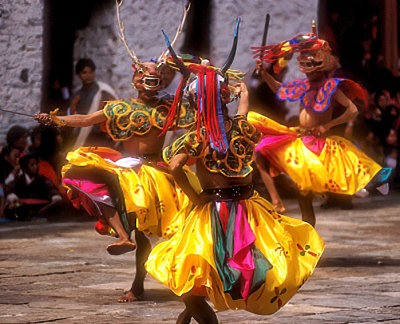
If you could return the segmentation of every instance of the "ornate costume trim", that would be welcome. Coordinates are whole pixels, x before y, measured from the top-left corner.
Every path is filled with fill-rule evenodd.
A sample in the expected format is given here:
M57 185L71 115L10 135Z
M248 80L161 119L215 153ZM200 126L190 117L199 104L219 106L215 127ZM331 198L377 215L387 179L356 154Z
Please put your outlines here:
M319 87L311 87L308 79L298 80L286 83L283 84L279 89L277 95L278 99L283 100L288 100L292 102L300 100L301 105L306 109L310 109L316 112L324 112L330 105L332 96L339 87L351 101L355 98L361 98L365 103L365 94L362 88L356 83L348 79L336 78L330 78L323 81Z
M300 80L295 81L283 84L278 91L278 95L277 95L280 100L288 100L292 102L300 100L302 106L306 109L311 109L315 112L323 112L329 107L333 93L335 92L340 82L344 81L344 79L330 78L323 83L322 86L313 88L310 85L308 79Z
M255 147L260 138L260 133L251 125L247 121L245 117L237 114L233 119L231 128L227 133L229 147L226 153L220 152L212 148L210 144L206 139L206 131L203 126L199 137L196 130L183 135L170 146L164 149L163 154L164 159L168 164L174 156L183 150L194 159L202 157L206 168L209 172L222 174L228 177L245 177L252 172L251 164L254 157Z
M116 141L121 141L130 139L133 135L145 135L154 127L162 130L170 108L171 103L167 101L160 101L160 105L156 106L157 107L148 106L136 99L130 99L126 100L108 101L103 110L104 113L107 118L106 127L108 134ZM186 128L192 126L195 122L195 111L188 106L190 105L183 105L180 114L178 124L178 128Z

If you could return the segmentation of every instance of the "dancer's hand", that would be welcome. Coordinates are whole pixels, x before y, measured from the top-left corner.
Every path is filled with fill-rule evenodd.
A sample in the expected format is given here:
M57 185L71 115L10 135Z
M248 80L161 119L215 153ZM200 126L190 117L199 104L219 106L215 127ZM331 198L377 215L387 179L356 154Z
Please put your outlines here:
M39 123L47 125L52 124L52 121L49 114L45 113L34 114L34 119L38 121Z
M265 66L262 61L263 60L258 59L256 62L256 70L259 74L259 75L263 76L263 75L265 72Z
M321 125L315 128L314 129L315 136L317 136L317 137L322 135L326 133L326 132L331 128L326 125Z
M242 95L248 95L248 89L245 83L243 82L242 82L235 85L235 97L242 97Z

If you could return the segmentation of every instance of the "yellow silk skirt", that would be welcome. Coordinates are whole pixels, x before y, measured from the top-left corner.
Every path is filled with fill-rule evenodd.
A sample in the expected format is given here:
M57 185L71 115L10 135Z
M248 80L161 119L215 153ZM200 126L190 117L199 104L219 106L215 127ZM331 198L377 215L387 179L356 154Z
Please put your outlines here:
M213 239L212 210L214 201L201 206L190 206L182 211L186 216L184 227L180 228L169 240L158 244L152 251L145 265L148 272L158 280L167 286L177 295L182 295L205 287L205 291L217 310L242 309L258 314L272 314L281 308L297 291L312 273L324 249L324 243L312 226L299 220L277 214L270 203L255 193L251 198L243 201L246 207L248 223L255 236L254 245L270 263L271 267L261 279L262 284L245 299L233 299L231 294L224 292L224 286L218 271L215 259L215 243Z
M266 117L254 112L250 112L248 118L249 122L265 135L256 150L266 156L274 167L290 176L300 190L310 190L318 193L329 192L352 195L365 187L382 168L349 141L339 136L320 138L300 135L299 128L287 127L279 124ZM305 139L309 145L305 145Z
M121 155L117 152L109 148L99 147L81 147L67 155L67 163L62 170L63 180L71 167L90 167L108 172L117 175L119 184L122 190L125 207L128 215L134 215L134 219L129 219L127 222L135 224L137 229L149 235L155 235L165 237L171 236L178 228L182 223L182 219L179 218L178 211L190 203L189 199L175 183L172 176L165 169L143 164L136 168L131 168L119 167L110 161L110 157ZM193 186L199 190L200 188L197 178L188 168L186 172ZM72 195L72 189L64 180L64 185L67 189L67 194Z

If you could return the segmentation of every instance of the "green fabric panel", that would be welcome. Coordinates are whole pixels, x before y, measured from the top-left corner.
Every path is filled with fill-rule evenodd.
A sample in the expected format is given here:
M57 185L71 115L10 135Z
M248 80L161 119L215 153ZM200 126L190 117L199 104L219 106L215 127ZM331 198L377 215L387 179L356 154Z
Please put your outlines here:
M226 245L226 238L217 208L216 209L215 203L212 203L211 212L211 216L213 233L213 244L214 260L220 277L223 283L225 294L234 290L235 283L239 281L241 273L237 270L230 267L227 262L229 256Z
M272 265L262 253L258 248L253 245L251 249L252 256L255 264L255 268L250 289L250 294L257 290L261 285L265 283L266 273L267 275L268 270L272 268L273 267Z

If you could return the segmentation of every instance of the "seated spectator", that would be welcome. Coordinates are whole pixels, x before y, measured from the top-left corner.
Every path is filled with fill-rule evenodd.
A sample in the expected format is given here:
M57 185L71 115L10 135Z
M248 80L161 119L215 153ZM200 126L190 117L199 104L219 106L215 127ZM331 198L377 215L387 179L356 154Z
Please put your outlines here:
M39 126L34 127L31 132L30 134L31 144L28 149L29 152L35 154L37 154L37 152L41 142L41 136L42 128L45 126L41 125L37 125Z
M28 132L26 128L22 126L18 125L13 125L7 132L6 138L7 144L8 145L16 148L20 150L21 153L25 151L27 149L28 145Z
M4 192L4 188L2 184L0 184L0 222L3 221L5 221L4 214L5 198Z
M33 154L26 154L21 157L19 161L22 173L16 177L13 181L6 185L6 206L4 212L5 216L10 219L24 220L28 220L33 216L38 216L43 215L58 203L62 201L62 197L56 187L46 178L38 174L38 158Z
M20 154L20 149L7 145L2 150L0 156L0 183L3 187L10 182L15 179L18 174L20 169L18 161Z
M397 141L396 126L399 115L398 108L393 105L388 105L385 112L383 115L382 120L384 131L385 141L383 146L384 148L385 160L385 164L390 167L394 168L396 167L397 147Z

